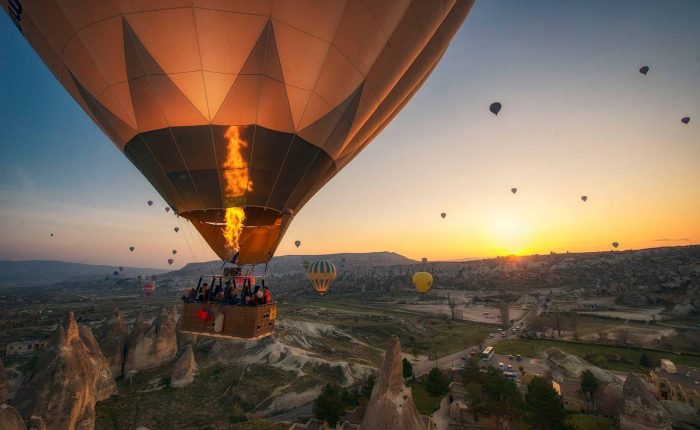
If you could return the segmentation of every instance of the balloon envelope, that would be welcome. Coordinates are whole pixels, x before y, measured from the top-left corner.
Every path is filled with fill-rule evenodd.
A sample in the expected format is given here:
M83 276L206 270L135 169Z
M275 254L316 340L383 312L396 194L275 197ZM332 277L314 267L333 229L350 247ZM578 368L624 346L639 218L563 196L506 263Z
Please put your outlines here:
M619 244L618 242L612 242L612 246L615 248L618 248Z
M176 233L179 232L180 228L179 230L179 227L175 227L174 230Z
M588 198L586 195L582 195L584 196L581 196L581 200L584 202L586 202Z
M149 201L147 202L148 206L152 206L153 205L153 201Z
M176 213L190 221L222 260L233 252L223 233L228 209L240 208L246 218L240 235L238 264L264 263L271 258L295 214L391 121L428 78L472 7L471 0L378 2L339 1L313 2L222 2L216 7L203 7L207 2L129 2L118 0L52 0L49 6L25 6L19 29L67 91L147 179Z
M132 253L134 251L135 247L131 246L130 248L129 246L129 249Z
M648 66L644 66L640 68L639 71L641 74L645 75L649 72L649 68Z
M443 213L440 214L440 216L444 219L445 219L447 214L443 212Z
M422 258L422 263L427 263L428 261L429 260L425 257Z
M425 294L429 291L431 287L433 282L433 278L431 274L427 272L417 272L412 276L412 281L415 287L421 294Z
M337 277L337 271L335 266L332 262L325 260L319 260L312 262L307 270L307 277L311 282L318 293L322 296L327 292L332 282Z
M153 295L154 294L156 289L156 285L155 282L147 282L143 284L142 288L144 295L149 296Z
M517 193L517 188L511 188L511 192L514 194Z
M684 124L688 124L690 121L690 117L685 117L681 119L681 122Z
M174 261L173 259L168 259L167 261L169 265L172 265Z
M294 243L297 248L301 245L301 241L298 240L294 242Z
M494 115L498 115L502 107L501 103L497 102L495 102L490 105L489 109Z
M177 254L177 250L174 249L171 251L173 255Z

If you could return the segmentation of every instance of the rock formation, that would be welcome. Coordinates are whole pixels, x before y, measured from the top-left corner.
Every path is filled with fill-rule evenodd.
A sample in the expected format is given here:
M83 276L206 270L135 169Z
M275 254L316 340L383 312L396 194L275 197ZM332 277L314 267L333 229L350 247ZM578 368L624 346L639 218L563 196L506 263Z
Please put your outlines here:
M140 314L133 327L127 343L124 364L124 374L133 375L139 371L156 367L174 358L177 352L177 346L175 322L171 313L164 309L151 325Z
M413 403L411 389L404 385L403 376L403 367L400 343L397 337L392 336L390 347L387 351L376 383L367 406L365 415L361 426L363 430L382 430L390 428L409 430L424 430L425 426Z
M696 412L695 408L687 404L676 401L668 400L661 400L660 402L663 407L668 411L672 418L672 423L673 427L682 430L693 430L700 429L700 415Z
M620 422L621 430L671 430L671 416L655 397L651 393L642 379L631 373L628 375L623 387L624 405L624 411L620 416Z
M557 348L548 348L545 352L549 363L563 371L568 377L579 378L581 374L584 370L590 370L601 384L615 383L620 384L620 379L612 373L595 366L580 358L574 355L566 353Z
M190 384L194 379L197 370L197 366L191 345L187 345L184 351L178 359L173 369L171 376L171 387L183 387Z
M110 365L112 372L115 377L121 375L123 369L125 349L128 337L128 328L120 311L116 309L113 315L108 319L103 328L99 341L103 354L108 361Z
M0 405L0 430L26 430L26 426L20 415L17 410L12 407L8 405Z
M3 404L7 402L8 398L9 383L9 379L5 370L2 360L0 360L0 404Z
M36 416L32 416L29 421L29 423L28 430L47 430L47 428L45 424L41 418Z
M117 389L110 368L89 328L77 325L73 313L69 312L62 323L57 328L45 352L41 355L35 368L28 374L13 401L24 417L40 416L49 429L93 429L95 422L95 403L116 393Z

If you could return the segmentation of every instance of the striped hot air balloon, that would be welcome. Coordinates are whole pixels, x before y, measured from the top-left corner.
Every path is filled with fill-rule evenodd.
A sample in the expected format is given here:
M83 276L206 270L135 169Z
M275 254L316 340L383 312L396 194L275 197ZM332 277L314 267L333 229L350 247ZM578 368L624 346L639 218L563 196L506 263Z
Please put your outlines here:
M330 287L332 282L336 279L337 273L336 267L332 262L325 260L318 260L311 263L307 271L307 277L313 285L315 290L323 297Z
M235 1L12 0L3 9L66 90L160 194L169 209L190 221L221 259L229 259L237 249L239 265L269 262L296 213L394 118L428 78L471 9L474 0L333 1L305 0L277 0ZM229 226L234 226L235 241L231 239Z

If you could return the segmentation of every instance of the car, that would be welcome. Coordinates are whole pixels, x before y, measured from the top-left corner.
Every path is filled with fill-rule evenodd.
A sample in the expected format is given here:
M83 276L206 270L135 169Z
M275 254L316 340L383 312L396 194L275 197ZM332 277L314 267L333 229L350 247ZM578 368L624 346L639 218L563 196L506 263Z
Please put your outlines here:
M500 362L498 364L498 370L503 371L505 371L505 367L504 363Z
M507 369L509 372L513 372L513 366L509 364L507 365Z
M513 355L511 354L509 354L508 358L509 360L513 360Z
M492 333L491 332L488 336L489 340L490 339L494 338L494 334Z
M518 361L522 361L522 358L520 354L517 354L516 356L516 360Z
M474 347L472 349L471 347L470 353L473 354L477 353L477 349L478 348Z

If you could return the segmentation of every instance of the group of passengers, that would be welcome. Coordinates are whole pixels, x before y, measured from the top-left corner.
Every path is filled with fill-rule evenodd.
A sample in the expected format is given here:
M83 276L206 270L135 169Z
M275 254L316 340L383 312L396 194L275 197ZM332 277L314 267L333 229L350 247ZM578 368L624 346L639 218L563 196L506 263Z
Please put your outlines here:
M272 296L268 287L263 285L262 289L259 285L252 287L246 278L243 283L242 290L239 291L234 281L227 280L224 287L220 284L212 288L205 282L196 289L191 287L182 297L182 300L187 303L200 302L217 302L229 305L237 305L237 304L254 306L272 303Z

